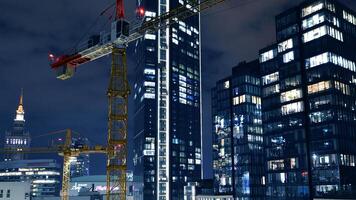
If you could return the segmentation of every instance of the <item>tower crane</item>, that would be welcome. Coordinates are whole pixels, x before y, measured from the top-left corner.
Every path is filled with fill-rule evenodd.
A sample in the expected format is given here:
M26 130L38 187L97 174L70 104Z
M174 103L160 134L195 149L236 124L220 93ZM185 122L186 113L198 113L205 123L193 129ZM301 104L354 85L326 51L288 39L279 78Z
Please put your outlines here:
M167 28L171 25L195 15L209 8L225 1L226 0L187 0L180 6L158 16L145 20L138 26L130 26L130 24L125 18L123 0L116 0L116 12L115 19L111 25L111 30L108 32L102 32L97 35L92 35L86 43L82 46L77 47L75 51L59 57L50 54L51 68L57 72L57 78L63 80L71 78L74 74L76 67L95 60L110 54L112 55L112 61L110 78L107 93L109 105L108 122L107 161L106 165L107 173L107 191L106 200L112 200L117 199L124 200L126 196L127 143L128 100L129 88L127 75L126 54L126 48L130 42L136 41L148 33L154 33L159 30ZM143 19L145 14L144 8L140 7L138 12Z
M77 157L81 154L90 154L97 153L106 154L107 150L106 147L101 146L97 145L92 147L85 145L78 148L72 146L72 130L68 128L65 132L65 139L63 145L58 145L50 147L37 147L17 149L16 150L12 149L0 149L0 153L5 154L11 153L22 154L34 154L53 153L57 153L61 156L63 156L62 189L61 188L62 194L62 200L69 200L69 193L70 171L71 157ZM64 131L58 131L54 133L61 133Z

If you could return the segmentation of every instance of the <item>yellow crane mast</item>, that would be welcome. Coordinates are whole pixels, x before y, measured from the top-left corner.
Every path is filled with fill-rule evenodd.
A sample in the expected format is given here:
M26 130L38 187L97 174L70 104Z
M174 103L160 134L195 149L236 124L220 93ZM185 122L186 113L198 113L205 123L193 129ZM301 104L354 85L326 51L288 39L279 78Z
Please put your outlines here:
M107 94L109 101L109 112L108 116L109 120L108 129L107 164L107 199L113 199L126 200L126 176L127 162L126 158L127 152L127 133L128 111L128 103L129 87L127 78L126 55L126 48L118 48L114 47L112 51L112 58L111 77Z

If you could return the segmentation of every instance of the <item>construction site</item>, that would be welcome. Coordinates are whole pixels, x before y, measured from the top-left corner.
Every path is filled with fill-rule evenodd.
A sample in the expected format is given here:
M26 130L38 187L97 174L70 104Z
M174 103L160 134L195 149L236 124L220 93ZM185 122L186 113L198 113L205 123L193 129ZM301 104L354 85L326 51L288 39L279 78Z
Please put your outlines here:
M179 24L193 16L198 15L211 7L224 2L224 0L203 0L205 1L192 0L182 1L176 8L170 9L168 2L162 1L160 11L157 15L153 15L145 11L145 7L141 4L136 10L137 16L135 20L130 21L125 18L125 10L123 0L116 0L116 2L103 11L102 14L110 10L114 9L115 16L110 16L111 30L103 30L98 34L91 35L82 43L77 45L69 52L63 55L49 54L50 65L52 69L56 74L56 78L64 81L73 77L76 71L77 67L109 55L111 56L111 67L108 87L106 92L108 100L107 115L108 122L107 133L107 146L102 146L93 144L89 145L73 146L72 140L79 134L69 129L50 133L47 135L54 135L59 134L63 135L64 141L60 144L54 145L50 147L26 147L18 149L6 148L2 150L2 154L37 154L56 153L63 157L61 188L60 195L62 200L69 200L70 164L72 159L82 154L104 154L107 159L106 163L102 163L106 168L106 200L126 200L126 195L127 187L126 183L127 179L127 160L133 158L128 158L128 144L127 140L128 134L128 99L131 87L128 82L127 71L126 50L129 45L147 36L154 35L158 32L161 37L162 52L168 49L167 45L170 39L168 33L172 25ZM167 104L167 87L163 83L158 90L160 104ZM167 199L167 193L165 188L169 188L167 181L169 174L165 174L163 182L157 186L164 189L159 199ZM167 77L169 69L162 65L160 73L161 78ZM166 162L166 152L156 152L160 155L157 162ZM161 115L161 124L169 123L166 115ZM17 110L18 114L23 115L22 100L21 94L20 108ZM158 141L163 142L169 137L162 133ZM163 169L160 173L167 173Z
M279 200L356 199L356 39L356 1L352 0L160 0L79 0L43 1L1 0L0 5L0 84L0 133L0 140L4 146L0 148L0 199L11 200Z

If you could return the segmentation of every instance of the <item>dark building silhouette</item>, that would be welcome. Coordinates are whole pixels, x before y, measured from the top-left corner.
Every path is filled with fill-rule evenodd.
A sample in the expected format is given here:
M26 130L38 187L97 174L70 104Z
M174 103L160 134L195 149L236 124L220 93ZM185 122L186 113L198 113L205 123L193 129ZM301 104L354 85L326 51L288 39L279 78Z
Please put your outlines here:
M260 61L262 77L262 102L264 137L267 166L266 180L267 198L272 200L287 199L313 199L318 198L335 199L339 198L343 199L356 197L356 169L355 165L356 147L356 53L356 13L335 0L309 0L276 16L276 32L277 42L273 45L260 50Z

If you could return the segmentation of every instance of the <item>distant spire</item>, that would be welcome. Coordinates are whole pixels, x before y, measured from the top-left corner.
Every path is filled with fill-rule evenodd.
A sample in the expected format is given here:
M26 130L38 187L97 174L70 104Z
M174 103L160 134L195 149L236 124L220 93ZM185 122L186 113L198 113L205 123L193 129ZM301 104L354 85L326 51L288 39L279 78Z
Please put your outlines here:
M21 93L19 105L23 105L23 88L21 88Z
M23 102L23 87L21 90L20 101L19 99L19 104L18 108L16 112L16 116L15 121L23 121L23 122L25 121L24 117L25 111L24 113Z

